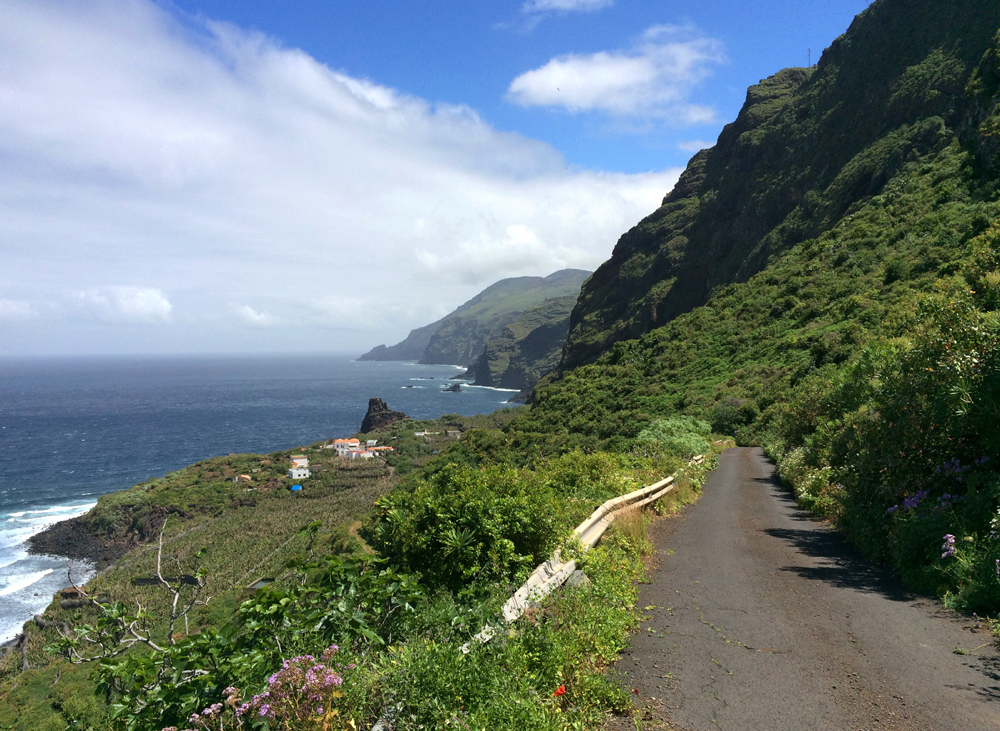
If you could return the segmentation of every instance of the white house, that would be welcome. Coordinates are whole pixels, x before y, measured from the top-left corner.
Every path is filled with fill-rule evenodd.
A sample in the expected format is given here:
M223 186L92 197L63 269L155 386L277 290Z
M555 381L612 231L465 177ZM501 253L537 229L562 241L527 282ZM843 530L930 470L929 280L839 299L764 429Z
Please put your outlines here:
M309 464L308 456L300 454L293 454L290 458L292 465L296 467L308 468Z
M349 439L335 439L333 442L333 448L337 450L338 456L349 456L348 453L352 450L359 450L361 445L359 440L355 438L351 438Z
M289 478L294 479L305 479L310 477L310 470L306 467L301 467L293 466L289 469L288 474Z

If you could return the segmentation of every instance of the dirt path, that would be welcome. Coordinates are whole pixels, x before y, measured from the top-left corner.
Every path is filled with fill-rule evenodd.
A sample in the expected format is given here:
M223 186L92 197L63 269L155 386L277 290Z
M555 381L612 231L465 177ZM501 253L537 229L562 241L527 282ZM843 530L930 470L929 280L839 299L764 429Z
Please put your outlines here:
M681 517L653 524L659 568L640 594L640 606L651 606L639 632L616 666L645 712L643 728L739 731L779 731L887 729L932 731L1000 729L1000 659L986 630L976 631L975 622L944 610L934 601L912 595L897 581L872 568L829 527L811 520L775 481L772 466L757 449L728 449L706 483L701 499ZM958 655L956 647L973 652Z

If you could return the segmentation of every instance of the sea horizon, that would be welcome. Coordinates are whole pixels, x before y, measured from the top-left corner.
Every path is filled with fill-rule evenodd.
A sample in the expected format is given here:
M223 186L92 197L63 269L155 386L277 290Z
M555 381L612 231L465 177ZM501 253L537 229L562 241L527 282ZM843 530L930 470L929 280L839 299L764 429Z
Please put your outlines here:
M443 391L464 368L446 365L424 365L402 361L358 361L355 353L316 353L18 356L0 356L0 641L9 640L31 616L47 607L53 594L67 584L64 558L28 555L26 539L53 524L86 513L102 494L122 490L204 459L230 453L279 451L354 433L372 397L382 398L391 408L417 419L436 418L447 413L471 415L499 410L514 392L464 385L460 393ZM87 579L93 568L74 561L74 579Z

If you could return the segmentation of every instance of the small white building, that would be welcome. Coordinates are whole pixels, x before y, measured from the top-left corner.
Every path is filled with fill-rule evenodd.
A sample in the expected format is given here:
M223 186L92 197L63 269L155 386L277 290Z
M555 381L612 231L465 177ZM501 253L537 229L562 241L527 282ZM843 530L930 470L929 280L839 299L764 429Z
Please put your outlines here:
M346 454L347 457L353 459L370 459L374 457L373 452L369 450L353 449L355 450L349 450Z
M291 464L296 467L308 468L309 464L308 456L300 454L293 454L290 458Z
M367 440L366 445L367 448L369 449L373 448L377 446L377 440L371 439L373 440Z
M359 440L355 438L348 439L335 439L333 442L333 448L337 450L338 456L348 456L348 451L360 449L361 445Z
M298 480L305 479L310 477L310 470L306 467L301 467L293 466L289 469L288 474L289 478Z

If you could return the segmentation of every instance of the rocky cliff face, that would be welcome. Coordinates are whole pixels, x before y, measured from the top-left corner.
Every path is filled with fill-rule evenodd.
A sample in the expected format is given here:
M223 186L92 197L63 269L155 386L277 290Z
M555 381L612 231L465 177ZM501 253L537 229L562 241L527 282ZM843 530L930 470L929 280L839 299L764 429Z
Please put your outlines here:
M750 88L738 118L724 128L714 148L695 154L673 191L664 198L661 207L620 238L611 256L584 285L572 317L562 370L592 361L618 341L636 338L701 305L728 284L746 281L780 254L837 226L858 206L878 195L903 166L960 138L977 149L981 165L992 166L997 162L997 89L1000 84L996 51L989 51L1000 17L997 0L885 0L872 4L822 56L815 68L786 69Z
M368 410L361 425L361 433L370 433L384 429L398 421L408 418L406 414L389 409L388 405L379 398L370 398Z
M569 318L576 301L574 296L550 299L525 311L497 337L489 341L470 373L475 379L476 385L518 389L524 391L530 390L542 375L558 365L569 328Z

